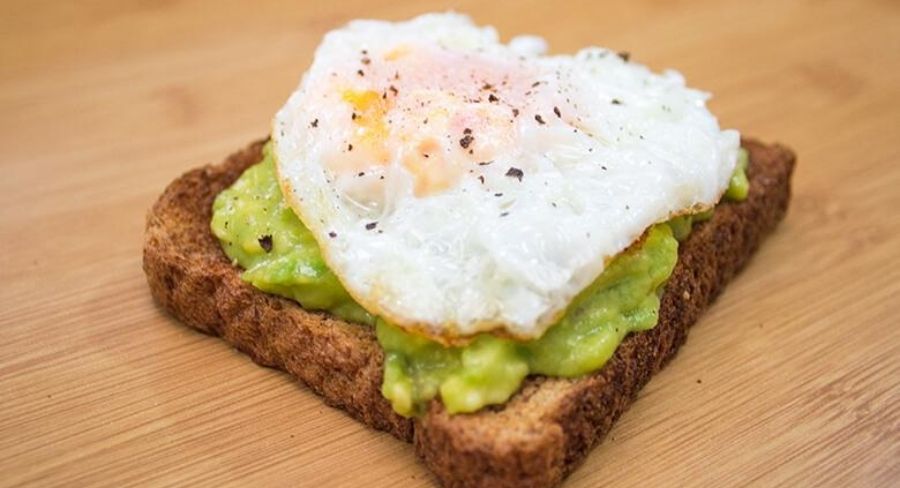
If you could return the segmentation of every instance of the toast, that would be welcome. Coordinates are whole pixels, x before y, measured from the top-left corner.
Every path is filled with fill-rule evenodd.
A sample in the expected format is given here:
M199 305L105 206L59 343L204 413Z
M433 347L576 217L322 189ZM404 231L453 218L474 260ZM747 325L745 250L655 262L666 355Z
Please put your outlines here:
M171 183L148 213L142 262L153 296L160 305L184 323L203 332L222 337L259 364L284 370L322 397L328 405L342 409L361 422L414 444L416 453L445 487L487 486L550 486L560 483L603 438L648 380L674 356L691 326L785 215L790 197L790 178L796 161L793 152L782 146L743 140L749 155L750 194L744 202L722 202L710 220L696 224L688 238L680 244L678 262L663 292L657 326L649 331L628 335L603 369L576 379L530 377L506 404L487 408L472 414L449 415L438 400L433 400L423 416L411 420L396 414L381 393L383 353L370 327L345 322L325 313L304 310L294 301L261 292L240 279L241 270L233 266L210 231L211 205L216 195L234 182L244 170L260 160L263 141L255 142L221 163L192 170Z

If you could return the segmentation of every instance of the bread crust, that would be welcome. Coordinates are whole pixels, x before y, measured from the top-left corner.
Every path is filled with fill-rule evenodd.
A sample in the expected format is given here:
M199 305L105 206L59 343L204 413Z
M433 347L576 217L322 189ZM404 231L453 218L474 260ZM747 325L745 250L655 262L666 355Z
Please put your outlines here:
M473 414L449 415L438 400L432 401L425 415L412 421L396 414L380 393L383 354L370 327L344 322L326 313L306 311L293 301L261 292L240 279L240 271L224 254L209 227L214 197L235 181L245 169L260 160L263 139L228 157L223 163L191 170L172 182L148 212L142 264L152 293L158 304L184 323L203 332L222 337L259 364L284 370L321 396L328 405L343 409L359 421L414 444L417 453L443 486L539 487L556 485L568 475L603 438L648 380L674 356L692 325L786 214L790 196L790 180L795 162L794 154L783 146L742 140L750 155L750 194L744 202L722 202L711 220L695 225L691 235L679 246L679 259L662 297L659 322L653 330L628 335L605 366L596 372L577 379L530 377L505 405L487 408Z

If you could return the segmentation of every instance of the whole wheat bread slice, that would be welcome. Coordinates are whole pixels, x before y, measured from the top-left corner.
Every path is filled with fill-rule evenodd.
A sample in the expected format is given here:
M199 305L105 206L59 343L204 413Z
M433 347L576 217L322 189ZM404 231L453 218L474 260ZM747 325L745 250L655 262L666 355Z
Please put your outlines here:
M411 421L396 414L380 393L383 354L370 327L344 322L325 313L306 311L293 301L260 292L240 279L241 270L232 265L209 230L212 202L217 194L236 180L245 169L260 160L263 141L256 142L221 163L192 170L171 183L148 213L143 261L152 294L160 305L190 327L224 338L259 364L284 370L323 397L327 404L343 409L358 420L414 444L417 453L442 484L449 487L485 486L500 487L552 486L562 481L604 437L650 377L671 359L685 340L688 329L785 215L790 196L790 179L796 158L788 148L744 140L750 155L750 194L746 201L721 203L711 220L695 225L693 232L680 246L678 263L665 288L658 325L653 330L629 335L602 370L578 379L530 377L520 391L503 406L486 408L474 414L448 415L439 401L432 401L425 416Z

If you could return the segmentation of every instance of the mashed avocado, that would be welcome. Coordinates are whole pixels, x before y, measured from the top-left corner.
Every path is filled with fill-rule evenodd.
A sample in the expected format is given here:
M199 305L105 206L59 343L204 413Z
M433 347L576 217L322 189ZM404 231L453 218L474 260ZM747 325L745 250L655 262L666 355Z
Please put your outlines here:
M250 168L229 188L221 192L214 201L211 230L220 241L227 256L244 269L243 279L259 289L295 300L307 309L326 310L348 321L371 324L374 318L353 300L324 262L314 237L285 202L276 178L274 160L271 155L269 144L263 148L264 160Z
M385 376L382 392L398 413L409 415L416 412L416 407L439 393L446 408L451 413L476 411L484 405L502 403L517 390L522 380L529 374L572 377L599 369L611 357L619 343L629 332L650 329L656 324L661 286L671 273L677 259L677 242L669 225L661 224L651 228L641 245L615 257L597 280L575 298L560 321L549 329L541 338L526 343L481 334L468 346L448 348L408 333L379 320L376 334L386 353Z
M245 269L242 278L261 290L294 299L305 308L326 310L346 320L376 326L377 337L386 354L382 392L398 413L408 416L419 413L428 400L438 395L450 413L473 412L487 405L506 402L529 374L572 377L600 369L629 332L651 329L657 322L661 289L676 264L678 242L689 234L693 222L710 218L713 212L678 218L650 228L641 244L614 258L599 278L573 300L562 319L538 339L523 343L482 333L464 347L446 347L376 319L355 303L326 265L314 238L283 200L270 151L266 145L263 161L247 170L232 187L223 191L214 202L211 227L229 258ZM742 150L725 198L740 200L746 198L749 186L746 175L747 153Z
M749 156L746 150L741 148L738 153L738 157L736 166L729 183L729 186L725 194L725 198L735 201L740 201L745 200L749 192L749 181L747 177L746 172L749 162Z

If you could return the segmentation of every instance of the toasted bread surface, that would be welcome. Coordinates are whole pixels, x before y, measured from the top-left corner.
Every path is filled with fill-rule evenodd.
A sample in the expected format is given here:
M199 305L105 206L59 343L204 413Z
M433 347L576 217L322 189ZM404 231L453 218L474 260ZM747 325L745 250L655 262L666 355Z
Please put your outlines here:
M259 364L284 370L316 392L331 406L341 408L360 421L414 444L417 453L444 486L553 486L566 477L602 439L647 381L672 358L686 338L687 330L741 268L785 214L790 198L790 179L796 159L790 149L777 145L768 146L752 140L742 141L750 156L750 194L744 202L723 202L709 221L696 224L690 236L679 246L679 259L662 297L659 322L653 330L628 335L605 366L593 374L574 379L531 377L505 405L487 408L473 414L449 415L438 400L432 401L426 414L414 421L397 415L380 393L383 354L370 327L348 323L324 313L304 310L294 301L261 292L240 279L241 270L229 262L209 228L213 200L217 194L235 181L245 169L259 161L264 141L257 141L220 164L191 170L170 184L147 215L143 264L153 296L161 306L190 327L224 338Z

